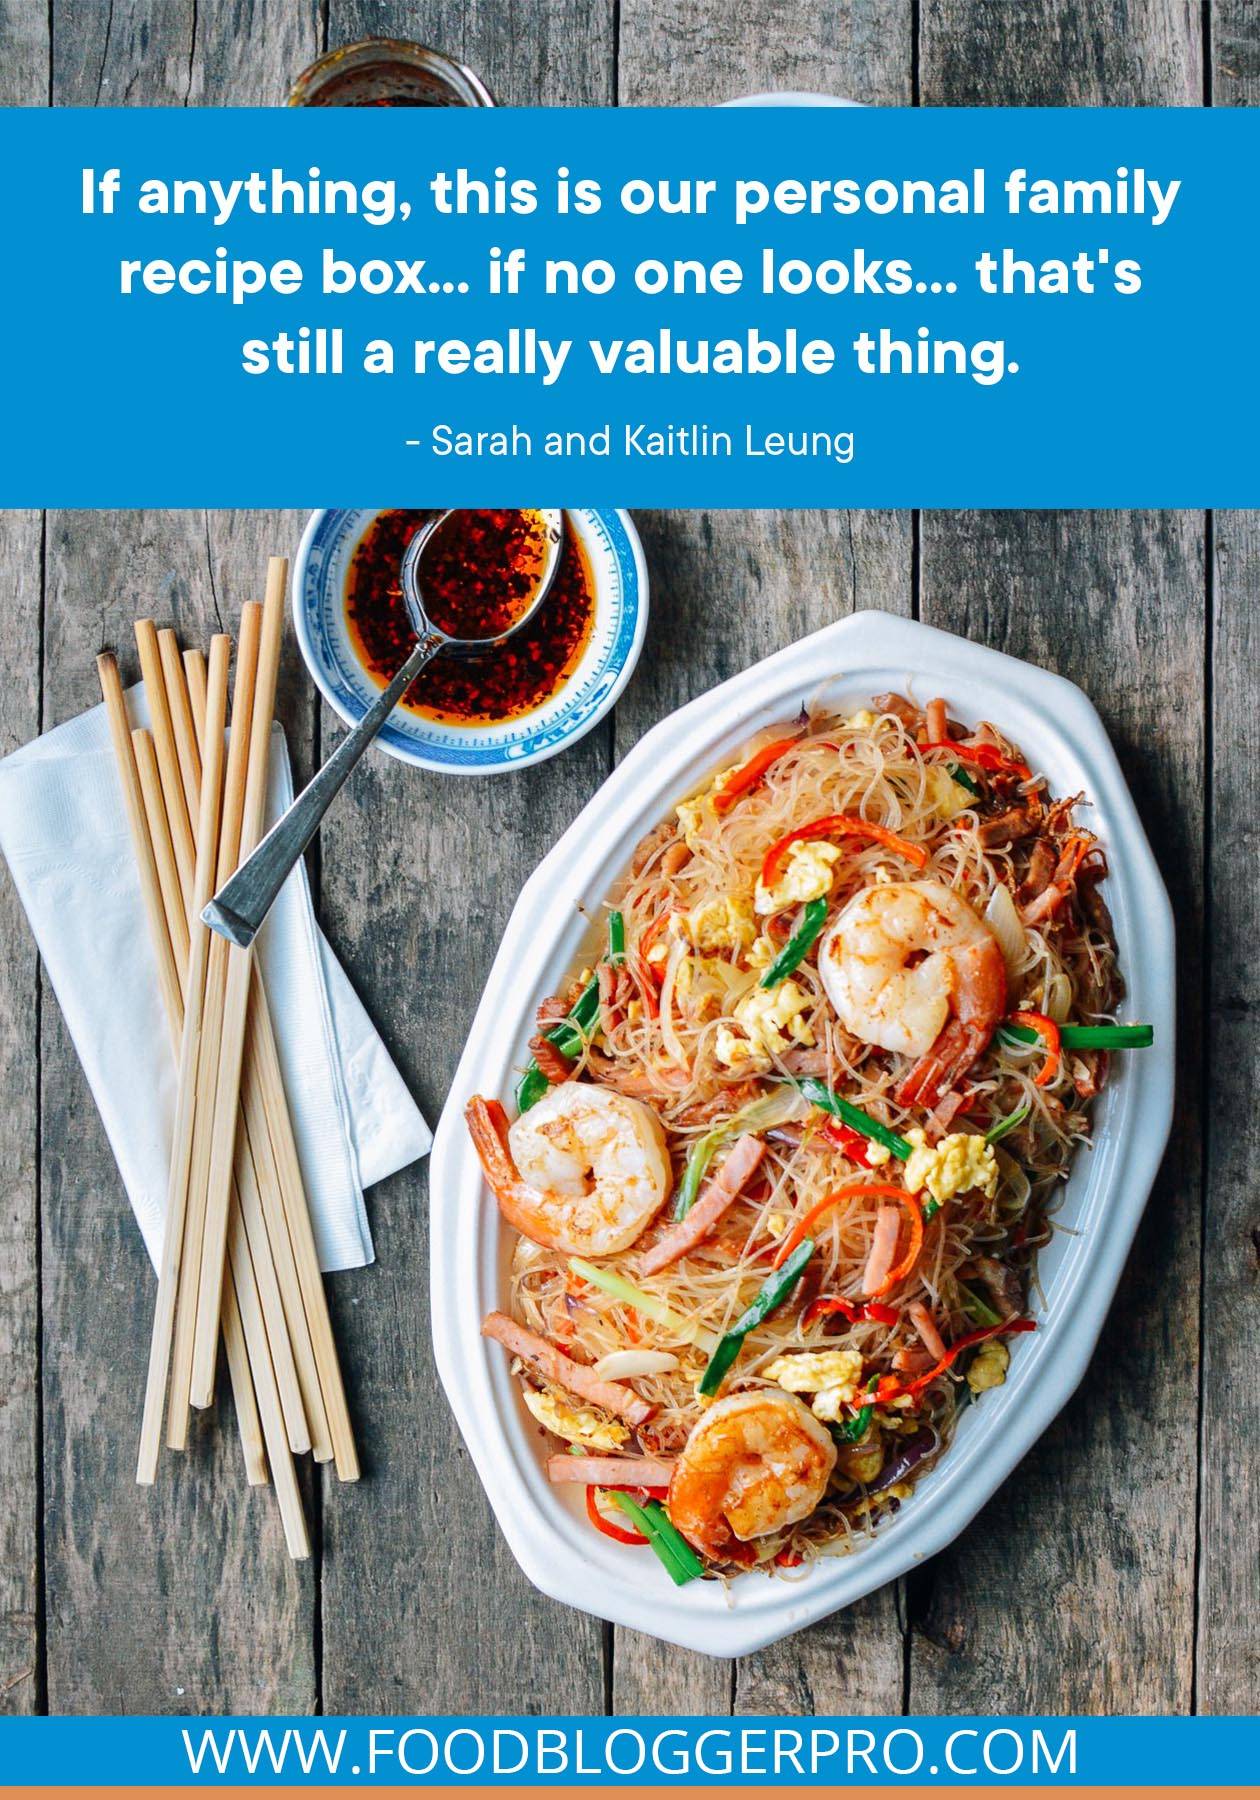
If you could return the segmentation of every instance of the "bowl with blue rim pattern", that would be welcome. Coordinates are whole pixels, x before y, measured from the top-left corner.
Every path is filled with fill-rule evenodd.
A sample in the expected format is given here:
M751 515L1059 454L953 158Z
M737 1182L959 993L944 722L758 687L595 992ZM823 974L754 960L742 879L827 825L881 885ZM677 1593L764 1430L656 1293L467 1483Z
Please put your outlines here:
M624 509L565 509L566 529L577 536L591 574L595 610L590 635L576 667L557 690L532 711L508 720L486 723L450 723L397 707L376 741L386 752L417 767L463 775L509 772L549 758L589 732L614 705L638 661L648 620L648 579L639 535ZM354 553L382 509L324 509L311 514L297 553L292 586L295 627L302 655L324 698L346 724L356 725L384 684L367 670L354 643L347 611L347 584Z

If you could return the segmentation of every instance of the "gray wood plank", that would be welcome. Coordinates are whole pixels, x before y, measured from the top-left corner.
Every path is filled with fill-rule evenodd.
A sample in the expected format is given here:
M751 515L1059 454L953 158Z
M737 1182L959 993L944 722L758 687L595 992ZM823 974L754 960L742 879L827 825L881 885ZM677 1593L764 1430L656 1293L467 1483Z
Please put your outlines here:
M328 0L328 45L334 47L368 36L393 35L421 41L470 66L486 82L500 104L563 106L612 104L615 0L439 0Z
M1177 0L1031 0L1016 6L993 0L923 0L919 39L920 96L923 105L1073 105L1078 106L1199 105L1202 98L1202 28L1200 7Z
M1177 911L1181 997L1178 1104L1172 1143L1130 1266L1086 1382L1055 1425L958 1544L925 1570L912 1591L912 1711L1176 1712L1188 1709L1193 1641L1195 1461L1193 1421L1198 1350L1199 1150L1202 810L1204 770L1203 669L1203 520L1199 514L1103 513L924 514L922 565L922 618L1062 673L1085 688L1103 715L1161 863Z
M1260 20L1253 0L1210 0L1210 99L1214 106L1260 105Z
M42 1139L45 1462L48 1702L53 1712L309 1710L315 1702L313 1570L289 1562L270 1492L246 1488L229 1404L197 1422L186 1457L166 1456L154 1489L135 1487L134 1452L155 1283L59 1010L50 998L42 1018ZM93 658L104 645L117 645L127 675L136 673L131 622L145 613L174 624L186 642L202 642L258 588L263 549L288 522L275 516L219 524L213 550L202 513L51 513L48 521L44 717L49 724L70 717L98 699ZM288 719L291 737L310 727Z
M320 0L112 0L53 0L53 95L57 104L84 106L242 104L282 103L295 74L319 49ZM19 1L34 11L32 0Z
M40 1708L42 1687L39 1559L40 1507L38 1079L35 1022L42 1002L37 957L6 868L0 878L0 1095L0 1295L0 1437L0 1713L30 1713ZM34 512L0 512L0 611L11 674L0 687L0 755L8 753L38 733L40 713L39 649L42 623L41 514Z
M770 0L755 6L734 6L719 0L622 0L619 75L620 103L631 105L710 104L757 92L814 92L871 103L906 104L911 100L912 16L909 0L857 0L846 6L809 5L803 0Z
M1254 1455L1260 1420L1255 1294L1260 1258L1260 1216L1256 1203L1257 1110L1260 1105L1260 992L1253 949L1260 923L1255 880L1260 799L1260 710L1257 705L1260 635L1256 596L1260 589L1260 513L1217 513L1214 532L1213 749L1209 879L1207 1158L1204 1216L1203 1348L1197 1709L1209 1713L1254 1713L1260 1691L1260 1573L1254 1548L1260 1538L1260 1492Z
M365 1277L334 1285L335 1323L347 1350L352 1403L363 1443L366 1477L358 1493L325 1484L323 1620L325 1710L496 1711L505 1703L528 1712L602 1710L604 1687L602 1627L537 1595L522 1578L501 1540L438 1383L429 1342L427 1294L427 1165L379 1186L368 1199L380 1263ZM602 726L579 746L540 768L491 781L461 781L420 774L378 753L363 764L322 832L321 905L326 926L431 1121L436 1120L494 951L521 883L608 772L610 732ZM612 97L612 0L532 8L484 4L360 5L331 0L329 43L388 32L429 42L467 61L506 103L605 103ZM331 749L337 727L325 712L324 751Z
M617 751L621 755L644 729L687 699L839 614L861 606L910 609L911 540L908 514L654 513L640 518L653 577L654 611L648 651L617 712ZM706 104L757 91L815 91L876 103L907 103L911 96L912 18L909 0L823 8L793 0L739 9L711 0L621 0L618 99L628 105ZM792 1712L806 1699L819 1710L900 1710L902 1644L893 1589L833 1620L733 1667L663 1646L637 1633L616 1632L612 1704L619 1711Z
M1178 914L1183 1007L1179 1062L1183 1082L1173 1145L1087 1387L960 1543L932 1566L912 1591L911 1707L916 1710L1179 1711L1189 1706L1192 1656L1195 1458L1188 1449L1187 1410L1198 1359L1198 1069L1203 747L1203 520L1187 514L924 514L922 537L922 617L1060 669L1088 689L1113 734L1167 874ZM1118 5L994 7L980 0L929 0L920 33L921 92L925 104L1195 104L1202 93L1200 10L1164 0ZM1161 1471L1158 1495L1134 1473L1135 1463Z
M50 76L49 14L44 0L7 0L0 8L0 105L13 106L45 105L48 101Z
M1218 512L1213 519L1213 750L1209 878L1207 1173L1205 1180L1199 1611L1196 1706L1203 1713L1254 1713L1260 1688L1260 1661L1255 1622L1260 1614L1255 1544L1260 1533L1260 1499L1253 1454L1260 1422L1253 1299L1260 1256L1254 1180L1258 1057L1253 946L1258 925L1255 893L1258 729L1257 689L1260 653L1255 598L1260 589L1260 512ZM1215 0L1211 10L1211 97L1216 105L1260 105L1260 16L1249 0Z
M616 749L620 757L649 726L692 697L838 616L863 607L910 612L911 535L909 514L831 512L676 512L639 515L652 578L653 614L644 658L616 713ZM844 1614L740 1663L732 1685L731 1664L672 1649L634 1632L616 1632L613 1702L618 1712L726 1711L733 1704L740 1712L899 1711L901 1701L902 1641L894 1589L889 1588Z

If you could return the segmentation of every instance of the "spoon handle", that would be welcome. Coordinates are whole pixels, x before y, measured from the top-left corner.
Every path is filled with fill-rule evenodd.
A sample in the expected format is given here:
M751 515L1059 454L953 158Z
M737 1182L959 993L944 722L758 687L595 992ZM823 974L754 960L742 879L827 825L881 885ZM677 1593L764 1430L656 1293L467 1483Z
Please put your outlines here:
M200 917L212 929L242 949L251 944L291 870L315 834L328 807L415 677L442 647L446 639L434 632L422 636L406 662L293 803L204 909Z

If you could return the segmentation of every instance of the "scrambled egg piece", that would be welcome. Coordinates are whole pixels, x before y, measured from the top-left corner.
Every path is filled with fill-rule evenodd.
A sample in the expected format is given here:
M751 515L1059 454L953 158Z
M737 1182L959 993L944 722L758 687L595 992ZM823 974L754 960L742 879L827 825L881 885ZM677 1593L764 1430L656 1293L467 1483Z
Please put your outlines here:
M751 945L756 935L756 926L751 907L745 901L723 896L704 903L687 913L675 915L672 924L694 947L703 950L733 949L739 951Z
M617 1451L631 1436L627 1426L594 1409L569 1403L556 1394L527 1387L522 1390L526 1405L536 1419L548 1430L567 1441L603 1451Z
M980 1187L991 1200L995 1196L1000 1172L993 1149L980 1135L962 1133L949 1134L934 1147L928 1146L923 1130L915 1128L905 1134L913 1147L912 1154L905 1166L905 1185L913 1194L925 1189L938 1203Z
M846 727L851 730L870 730L877 722L877 715L869 709L862 709L845 720Z
M975 797L943 767L933 767L927 774L927 792L929 803L939 820L947 821L975 803Z
M771 1054L781 1054L794 1042L807 1046L814 1043L813 1033L801 1015L810 1005L810 997L795 981L787 980L771 990L755 987L735 1006L733 1016L745 1035L739 1035L728 1026L719 1026L714 1053L720 1061L731 1067Z
M803 1352L779 1357L763 1371L765 1377L791 1393L813 1393L812 1411L819 1420L837 1422L842 1418L841 1409L856 1399L862 1374L862 1358L857 1352L849 1350L828 1350L819 1352Z
M676 808L676 815L686 843L693 852L699 848L701 835L704 829L716 821L716 813L710 793L682 803Z
M967 1385L974 1394L1004 1385L1011 1355L1006 1345L993 1338L981 1345L966 1372Z
M785 1235L789 1227L790 1220L787 1215L775 1212L768 1215L765 1221L765 1227L768 1235L773 1239L778 1239Z
M779 953L779 948L767 934L757 935L748 950L746 960L750 969L759 974L763 974L774 961Z
M822 841L803 841L792 845L776 882L768 889L759 878L756 887L754 901L755 911L759 914L772 914L827 895L830 891L833 879L832 865L839 859L841 852L838 846Z

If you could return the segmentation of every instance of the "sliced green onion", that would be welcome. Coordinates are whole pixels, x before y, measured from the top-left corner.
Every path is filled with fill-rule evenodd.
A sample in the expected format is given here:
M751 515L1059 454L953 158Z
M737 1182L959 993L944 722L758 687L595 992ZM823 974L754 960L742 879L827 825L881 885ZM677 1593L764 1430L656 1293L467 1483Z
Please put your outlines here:
M808 1077L792 1081L799 1092L812 1104L838 1118L853 1131L885 1147L902 1161L908 1161L914 1148L902 1137L836 1094L821 1079Z
M941 1202L933 1198L924 1203L921 1209L921 1216L924 1223L929 1221L941 1210Z
M990 1145L995 1144L1022 1124L1030 1114L1031 1108L1030 1104L1026 1103L999 1120L984 1134L984 1141Z
M867 1432L873 1413L873 1406L865 1403L859 1412L851 1419L830 1425L831 1435L841 1444L852 1444L858 1442Z
M717 1335L675 1312L663 1301L643 1291L622 1277L579 1258L570 1258L568 1267L576 1274L616 1299L633 1306L646 1317L674 1332L680 1342L692 1343L712 1354L720 1343Z
M979 786L966 772L960 765L954 765L949 770L951 777L974 796L979 796L981 791Z
M806 1237L787 1260L767 1280L744 1312L722 1337L712 1355L698 1386L700 1395L711 1396L716 1393L738 1354L747 1335L786 1299L800 1278L815 1249L814 1241Z
M780 983L799 966L821 931L828 912L828 901L824 896L810 901L805 907L800 928L794 933L761 978L760 987L769 989Z
M672 1218L677 1222L686 1217L697 1196L702 1181L715 1153L728 1138L747 1131L762 1131L786 1121L796 1110L795 1100L785 1107L782 1095L777 1093L753 1101L714 1127L692 1145L686 1160L683 1176L674 1199Z
M567 1017L548 1029L544 1035L568 1060L575 1061L580 1058L599 1015L599 988L597 976L592 976ZM532 1059L518 1083L516 1095L518 1113L525 1113L549 1090L550 1083ZM624 919L620 911L609 914L609 943L607 960L614 967L624 960Z
M661 1504L652 1500L641 1503L625 1492L613 1489L606 1491L648 1542L675 1584L681 1586L704 1574L704 1563L673 1525Z
M957 1282L958 1287L963 1298L963 1311L978 1324L984 1326L997 1326L1003 1322L1003 1316L990 1307L970 1288L961 1282Z
M1064 1049L1136 1049L1150 1047L1154 1041L1153 1027L1145 1024L1127 1025L1065 1025L1060 1028L1060 1042ZM1004 1022L998 1029L998 1036L1007 1043L1034 1044L1041 1042L1039 1034L1030 1027Z

